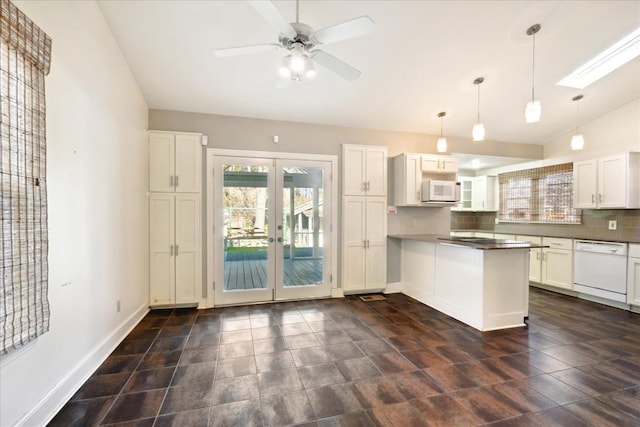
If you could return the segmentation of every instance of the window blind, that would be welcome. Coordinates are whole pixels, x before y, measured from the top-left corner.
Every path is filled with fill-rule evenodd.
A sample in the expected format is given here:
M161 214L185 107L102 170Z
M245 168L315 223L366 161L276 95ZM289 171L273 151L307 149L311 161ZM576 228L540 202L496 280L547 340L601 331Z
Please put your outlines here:
M581 214L580 210L573 208L573 162L550 166L498 174L500 198L498 217L501 221L522 222L577 223L581 223Z
M0 267L1 271L0 292L0 354L5 354L24 345L49 330L48 275L47 254L48 250L45 118L45 77L50 67L51 39L8 0L0 0L0 194L1 198L0 225Z

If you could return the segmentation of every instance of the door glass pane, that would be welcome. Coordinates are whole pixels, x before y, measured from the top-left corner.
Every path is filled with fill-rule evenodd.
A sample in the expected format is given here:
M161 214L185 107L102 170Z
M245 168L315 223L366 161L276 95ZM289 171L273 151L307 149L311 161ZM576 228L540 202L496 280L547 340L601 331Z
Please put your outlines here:
M323 188L324 178L324 170L320 168L307 168L287 167L283 169L284 182L282 206L283 242L282 249L283 265L283 286L288 287L306 285L319 285L323 283L323 242L324 220L323 214L324 194Z
M224 227L223 231L224 247L224 291L237 291L267 288L267 268L269 215L268 208L268 168L264 166L254 166L234 164L225 164L223 168L224 172L223 191L223 219Z

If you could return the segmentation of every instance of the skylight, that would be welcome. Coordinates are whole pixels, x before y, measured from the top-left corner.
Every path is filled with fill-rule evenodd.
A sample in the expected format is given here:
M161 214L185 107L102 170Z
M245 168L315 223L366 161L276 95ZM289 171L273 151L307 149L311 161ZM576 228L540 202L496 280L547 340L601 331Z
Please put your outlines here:
M557 85L579 89L583 89L613 71L640 55L640 28L638 28L630 34L611 46L558 82Z

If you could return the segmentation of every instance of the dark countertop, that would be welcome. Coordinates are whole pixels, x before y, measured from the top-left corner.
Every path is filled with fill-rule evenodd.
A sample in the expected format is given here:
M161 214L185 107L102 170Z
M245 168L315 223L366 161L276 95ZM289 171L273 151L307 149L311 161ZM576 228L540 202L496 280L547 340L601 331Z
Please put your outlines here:
M588 240L608 242L628 243L639 244L640 240L636 239L621 239L613 237L609 238L579 237L555 234L552 233L548 234L537 234L529 232L519 233L508 232L491 230L475 229L452 229L451 232L471 232L490 233L508 235L528 236L541 237L562 238L566 239L583 240Z
M455 236L452 237L443 235L423 234L411 234L409 235L388 235L389 238L405 240L412 240L430 243L435 243L458 246L481 250L494 250L517 249L525 249L549 247L550 246L532 244L528 242L523 242L512 240L501 240L482 238L467 238Z

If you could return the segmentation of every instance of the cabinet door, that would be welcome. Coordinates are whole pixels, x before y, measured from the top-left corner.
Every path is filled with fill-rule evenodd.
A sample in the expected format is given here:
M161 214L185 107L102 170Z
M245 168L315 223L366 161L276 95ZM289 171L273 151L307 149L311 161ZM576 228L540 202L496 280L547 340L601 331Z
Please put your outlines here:
M343 166L342 170L343 178L343 195L347 196L356 195L365 195L365 184L366 158L365 147L349 145L343 145Z
M461 203L456 207L452 207L451 210L472 210L472 206L473 188L472 190L473 182L473 178L467 177L460 177L459 180L461 184Z
M575 208L596 208L596 187L597 181L596 176L597 162L593 160L591 161L574 162L573 171L573 200Z
M175 302L175 280L174 243L175 238L174 229L175 222L174 203L174 196L169 194L153 194L149 196L150 222L150 305L171 304Z
M455 158L450 156L446 156L441 159L440 166L440 171L446 173L454 173L458 171L458 160Z
M199 195L175 195L175 202L175 300L176 304L200 302L202 293L201 271L200 228L200 206Z
M598 159L598 198L597 203L599 208L622 208L626 207L627 203L626 197L627 193L627 187L626 178L627 170L626 157L622 155Z
M366 168L365 166L367 187L366 194L369 196L386 196L387 192L387 147L367 147L366 152Z
M396 179L403 179L405 183L405 195L406 205L410 205L417 206L421 204L421 177L420 162L421 160L419 155L407 155L405 161L406 170L404 177L399 177L396 174Z
M436 172L436 173L440 171L439 164L440 160L438 156L429 156L426 155L422 156L421 167L422 172Z
M190 135L176 134L175 139L175 191L182 193L199 193L201 188L202 176L201 168L202 166L202 149L200 143L200 135Z
M364 197L345 197L343 200L343 219L342 223L343 235L342 237L343 241L342 285L344 290L365 289L366 284L365 279L365 222L366 202Z
M530 254L529 277L529 281L537 283L541 283L542 256L542 249L538 248L539 249L530 249Z
M482 211L486 210L486 206L487 184L486 177L482 176L478 177L475 177L472 182L472 210L477 211Z
M573 258L573 252L570 250L563 250L559 249L545 248L543 251L542 276L542 283L545 284L567 289L573 289L573 276L572 272Z
M152 192L174 192L175 159L174 144L175 139L173 134L163 133L149 133L149 190Z
M386 287L386 266L387 262L386 257L387 225L386 198L382 197L372 197L366 199L366 214L365 219L366 229L365 231L367 243L366 254L366 287L369 289L378 289Z
M628 258L628 274L627 278L628 282L627 291L627 303L637 306L640 306L640 258Z

